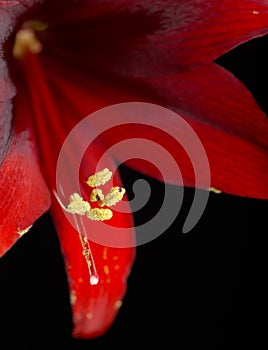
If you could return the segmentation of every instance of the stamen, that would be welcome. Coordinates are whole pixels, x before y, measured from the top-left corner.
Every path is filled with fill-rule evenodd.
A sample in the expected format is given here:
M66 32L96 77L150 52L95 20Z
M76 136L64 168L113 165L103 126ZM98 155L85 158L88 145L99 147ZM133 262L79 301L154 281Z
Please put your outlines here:
M102 221L111 219L113 215L112 211L109 209L93 208L86 212L86 215L89 219L94 220Z
M112 176L112 172L107 168L106 168L101 171L96 173L96 174L90 176L86 182L90 187L97 187L101 185L103 185L110 180Z
M104 203L101 205L100 203L100 206L105 205L108 206L112 206L118 203L123 197L125 193L125 189L121 187L115 186L117 187L112 187L108 194L107 194L102 202Z
M31 52L33 54L39 54L43 50L43 46L37 37L35 33L46 30L48 26L48 24L41 21L35 20L31 20L23 23L21 28L16 34L15 41L13 49L13 57L17 59L23 58L27 52Z
M24 28L26 29L22 29L17 32L13 49L13 54L14 58L19 59L23 58L27 52L28 51L34 54L38 54L42 52L43 46L39 40L37 38L33 30L29 28Z
M53 190L54 194L62 209L74 215L75 224L78 232L82 248L82 253L85 258L88 267L90 278L90 285L96 285L99 281L99 279L95 265L89 242L86 235L86 230L81 216L86 215L86 217L92 220L102 221L111 219L114 213L108 208L91 208L89 202L84 200L77 192L70 195L68 206L64 206L55 190ZM120 201L125 193L125 189L117 186L112 188L105 197L103 193L99 188L94 188L91 193L90 198L90 202L97 202L100 207L105 205L110 206L114 205ZM89 177L86 183L91 187L96 187L104 184L112 178L112 172L106 168ZM75 214L79 214L78 218ZM81 224L82 230L79 228Z
M82 246L82 253L85 258L88 267L90 279L90 283L91 285L95 285L97 284L99 280L95 264L92 253L91 251L89 242L86 236L86 230L82 220L79 216L79 221L82 228L82 230L81 230L76 216L74 214L74 217L76 228L79 234L80 242ZM64 211L66 208L61 201L56 191L54 189L53 192L58 202ZM71 198L77 197L75 193L74 195L70 196L70 198L73 197ZM78 196L81 198L79 195Z
M65 210L73 214L85 215L90 209L91 208L89 203L86 201L84 201L80 195L76 193L75 193L70 196L70 202L67 206Z
M80 242L82 247L82 253L85 258L88 268L90 280L90 284L92 285L96 285L98 283L99 279L96 268L92 253L89 242L86 236L86 231L82 220L80 216L79 220L82 228L80 231L80 227L76 217L74 217L76 225L77 230L79 233ZM81 230L82 231L84 232L82 234Z

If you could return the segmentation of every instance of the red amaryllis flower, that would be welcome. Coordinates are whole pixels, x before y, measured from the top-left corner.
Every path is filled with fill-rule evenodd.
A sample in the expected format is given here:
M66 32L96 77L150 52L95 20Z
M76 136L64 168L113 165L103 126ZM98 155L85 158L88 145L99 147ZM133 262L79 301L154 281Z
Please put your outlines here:
M125 292L127 277L135 256L135 249L109 247L85 240L69 222L53 193L56 186L56 168L58 155L67 135L78 122L91 113L115 103L137 101L154 103L166 107L180 114L197 133L206 150L210 165L212 186L227 193L258 198L268 198L267 154L267 119L248 90L231 74L213 62L225 52L246 41L268 32L268 5L259 0L223 1L204 0L176 1L103 1L75 0L43 1L0 1L0 38L3 44L3 56L0 73L0 103L1 219L0 254L4 254L31 225L46 211L50 209L58 234L68 274L74 326L73 333L75 337L94 337L104 333L114 320ZM81 165L81 180L94 173L100 155L122 135L126 138L138 137L142 133L143 138L150 137L163 145L180 165L184 186L195 186L195 178L184 154L170 138L166 138L154 129L136 124L132 129L121 124L120 132L103 134L87 151ZM131 226L131 215L116 213L110 223L119 227ZM154 168L137 161L130 161L129 165L154 177L159 175ZM171 171L168 181L179 184ZM112 167L113 160L106 158L107 168ZM121 187L119 175L115 174L114 181ZM134 236L129 233L127 238L132 246ZM125 159L124 148L116 156ZM157 122L161 128L163 121L159 116ZM206 187L201 181L200 188Z

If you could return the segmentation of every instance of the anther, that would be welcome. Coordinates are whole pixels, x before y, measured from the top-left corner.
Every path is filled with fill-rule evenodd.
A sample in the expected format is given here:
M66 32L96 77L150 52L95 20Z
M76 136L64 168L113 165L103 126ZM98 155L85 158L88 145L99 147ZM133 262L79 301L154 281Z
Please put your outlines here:
M112 172L107 168L106 168L101 171L100 171L95 174L90 176L86 182L90 187L97 187L101 185L103 185L110 180L112 176Z
M24 57L27 52L28 51L34 54L38 54L42 52L43 47L41 43L37 38L34 31L33 30L29 28L24 28L26 29L22 29L17 32L13 49L13 55L16 59L20 59Z
M86 212L86 215L89 219L94 220L102 221L111 219L113 215L112 211L109 209L93 208Z
M105 197L103 201L103 204L107 206L112 206L118 203L123 197L125 193L125 189L121 187L115 186L117 187L112 187L108 194Z
M85 215L90 209L91 208L89 203L86 201L84 201L80 195L76 193L75 193L70 196L70 202L67 206L65 210L70 213L74 214Z

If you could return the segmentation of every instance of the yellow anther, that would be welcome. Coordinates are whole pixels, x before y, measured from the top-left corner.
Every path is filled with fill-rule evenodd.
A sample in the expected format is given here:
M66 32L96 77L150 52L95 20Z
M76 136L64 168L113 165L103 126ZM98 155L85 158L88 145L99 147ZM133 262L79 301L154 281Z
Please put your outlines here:
M103 185L110 180L112 176L112 172L107 168L106 168L101 171L100 171L95 174L90 176L86 182L90 187L96 187L102 185Z
M125 189L121 187L115 186L117 187L112 187L108 194L105 197L103 201L103 204L107 206L112 206L118 203L123 197L125 193Z
M37 38L33 30L29 28L30 29L26 28L27 29L22 29L17 32L13 49L13 55L16 59L20 59L24 57L27 51L28 51L34 54L38 54L42 51L43 47L41 43Z
M111 219L113 215L112 211L109 209L93 208L86 212L87 217L92 220L102 221Z
M93 189L90 196L90 200L91 202L95 202L102 201L104 198L104 196L101 190L99 189Z
M75 193L70 196L70 203L67 205L66 210L68 212L74 214L85 215L85 213L89 211L91 207L90 208L90 204L86 201L84 201L80 195L76 193Z

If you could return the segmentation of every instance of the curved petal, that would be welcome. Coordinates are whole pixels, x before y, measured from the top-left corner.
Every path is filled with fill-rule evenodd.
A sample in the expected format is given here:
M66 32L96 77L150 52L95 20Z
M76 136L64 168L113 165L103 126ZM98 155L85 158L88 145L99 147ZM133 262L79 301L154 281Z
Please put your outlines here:
M34 142L32 138L32 134L22 122L16 118L13 129L11 124L12 116L12 104L11 100L15 94L15 89L9 77L7 66L4 60L0 56L0 199L0 210L1 214L0 219L0 256L4 254L31 226L50 206L50 195L43 178L38 165ZM14 27L16 16L22 13L22 9L18 1L0 1L0 52L2 52L2 46ZM19 111L23 115L23 109Z
M195 71L191 71L181 74L148 80L146 84L154 94L158 103L177 112L188 122L197 133L207 153L210 165L212 187L231 194L259 198L268 198L268 119L258 106L254 98L242 83L229 72L215 64L209 64ZM163 140L162 144L169 150L182 169L188 164L184 164L185 157L172 140L164 139L156 133L154 139ZM185 185L195 186L195 180L188 171L185 175ZM122 130L124 137L129 137L130 130ZM143 137L152 135L152 131L143 131ZM170 172L170 181L176 184L176 180ZM111 138L115 138L113 133L109 138L109 142L116 142ZM164 121L159 119L159 127L163 127ZM136 164L142 172L142 165Z
M147 80L146 85L150 87L154 92L168 107L177 108L182 112L188 115L191 119L205 123L214 128L220 129L226 133L232 134L251 143L263 148L268 148L268 141L267 137L268 129L268 118L260 108L249 90L230 72L215 63L201 67L199 70L194 70L180 74Z
M118 313L126 291L126 283L133 263L135 258L135 250L130 246L133 244L134 230L132 239L128 233L130 248L118 248L105 245L99 244L89 239L91 268L90 272L84 256L85 252L81 245L81 240L84 236L79 235L79 220L76 229L72 226L66 218L61 207L55 202L52 206L52 215L58 234L68 277L73 319L73 326L72 336L79 338L93 338L102 335L110 327ZM130 216L122 216L118 215L113 217L116 221L116 225L133 225L130 220ZM97 275L98 283L94 285L90 283L90 278ZM102 229L101 222L97 228L97 234L101 235ZM88 236L92 233L86 232Z
M60 60L74 64L79 61L79 67L93 71L110 72L124 76L149 76L186 70L195 66L213 61L227 51L244 42L268 32L268 5L266 1L257 0L210 0L158 1L95 1L91 2L85 1L76 2L70 1L47 2L46 7L39 12L36 16L48 22L48 30L39 33L48 53L53 52L54 56ZM65 7L64 14L62 10L63 2Z
M158 104L176 112L187 121L196 132L204 146L207 153L211 169L212 186L224 192L236 195L263 198L268 198L267 169L267 118L258 106L252 95L241 82L229 72L215 64L206 65L199 69L175 75L168 75L140 81L126 81L103 79L93 80L79 74L79 70L62 68L48 60L46 65L51 68L46 71L53 83L54 88L58 93L59 101L64 100L60 97L63 92L73 91L65 109L85 116L96 110L115 103L137 101ZM107 132L102 136L108 148L123 139L129 139L142 136L143 139L151 139L164 147L176 160L183 174L183 185L194 187L196 183L191 163L180 145L158 130L147 127L137 125L132 128L122 126L115 131ZM127 163L142 172L162 180L158 170L144 162L137 162L133 161ZM126 159L127 148L119 148L114 156L119 160ZM161 130L165 130L165 120L160 117L156 119L152 116L153 124L158 126ZM179 184L171 170L167 182ZM51 74L51 69L58 74ZM199 175L202 181L201 171Z
M0 235L0 256L4 254L22 235L28 231L35 221L45 212L49 209L50 203L50 195L39 168L36 155L29 132L27 130L13 135L9 149L0 168Z
M68 278L73 321L72 335L77 338L94 338L105 333L115 320L123 301L126 292L127 282L135 256L135 230L132 215L114 211L112 219L107 223L89 221L87 218L78 217L70 219L64 212L58 202L54 200L51 207L51 214L56 227L65 263ZM83 157L81 165L81 189L82 197L89 199L88 186L83 186L88 175L94 173L95 166L105 150L99 143L93 143L87 150ZM118 173L113 174L113 186L122 186ZM106 154L103 161L109 169L113 168L112 162ZM65 177L58 187L62 194L66 187L60 185L67 182ZM106 184L102 188L103 193L110 191ZM68 173L62 170L63 176L68 177ZM67 165L67 170L72 171ZM92 131L87 130L87 134ZM97 278L98 283L95 284Z
M66 216L63 208L53 196L51 212L58 234L68 276L73 314L73 336L80 338L92 338L100 335L106 331L112 323L117 314L126 290L126 281L135 257L135 233L130 210L126 213L115 212L106 231L104 229L101 222L95 224L86 218L82 224L79 217L76 219ZM24 66L27 82L22 78L17 82L18 88L18 94L15 101L17 106L21 108L20 97L28 90L29 102L24 114L31 118L39 140L41 162L44 175L51 191L59 188L60 196L64 191L63 200L68 200L65 196L69 197L75 191L72 182L69 178L69 174L75 173L73 165L77 156L77 150L78 144L72 144L66 159L66 171L63 171L62 181L65 185L57 182L58 169L57 164L59 155L66 138L83 115L67 108L69 99L76 98L76 92L68 90L64 100L60 100L44 71L42 66L36 57L29 55L28 59ZM82 188L88 176L95 173L100 158L105 150L100 143L95 143L85 151L81 165L80 190L84 198L89 199L89 191ZM116 168L108 154L103 158L105 166L111 169ZM123 245L116 245L120 228L122 228ZM113 182L121 186L120 179L115 170ZM91 278L98 278L98 284L90 283ZM107 232L108 242L103 239L104 231ZM80 241L86 238L86 248ZM88 250L90 246L90 256L85 260ZM90 128L87 133L95 133ZM111 239L116 244L109 244ZM79 139L75 140L79 143Z
M11 123L12 117L12 99L15 94L15 89L9 77L7 66L4 60L0 56L0 195L1 199L0 204L0 255L3 255L23 234L27 232L36 219L40 217L50 207L50 195L47 188L39 168L35 146L32 134L28 128L26 123L22 120L23 116L20 110L20 117L15 119L14 127ZM11 33L12 29L16 22L16 17L23 13L24 6L18 1L0 1L0 43L1 49L3 44Z

